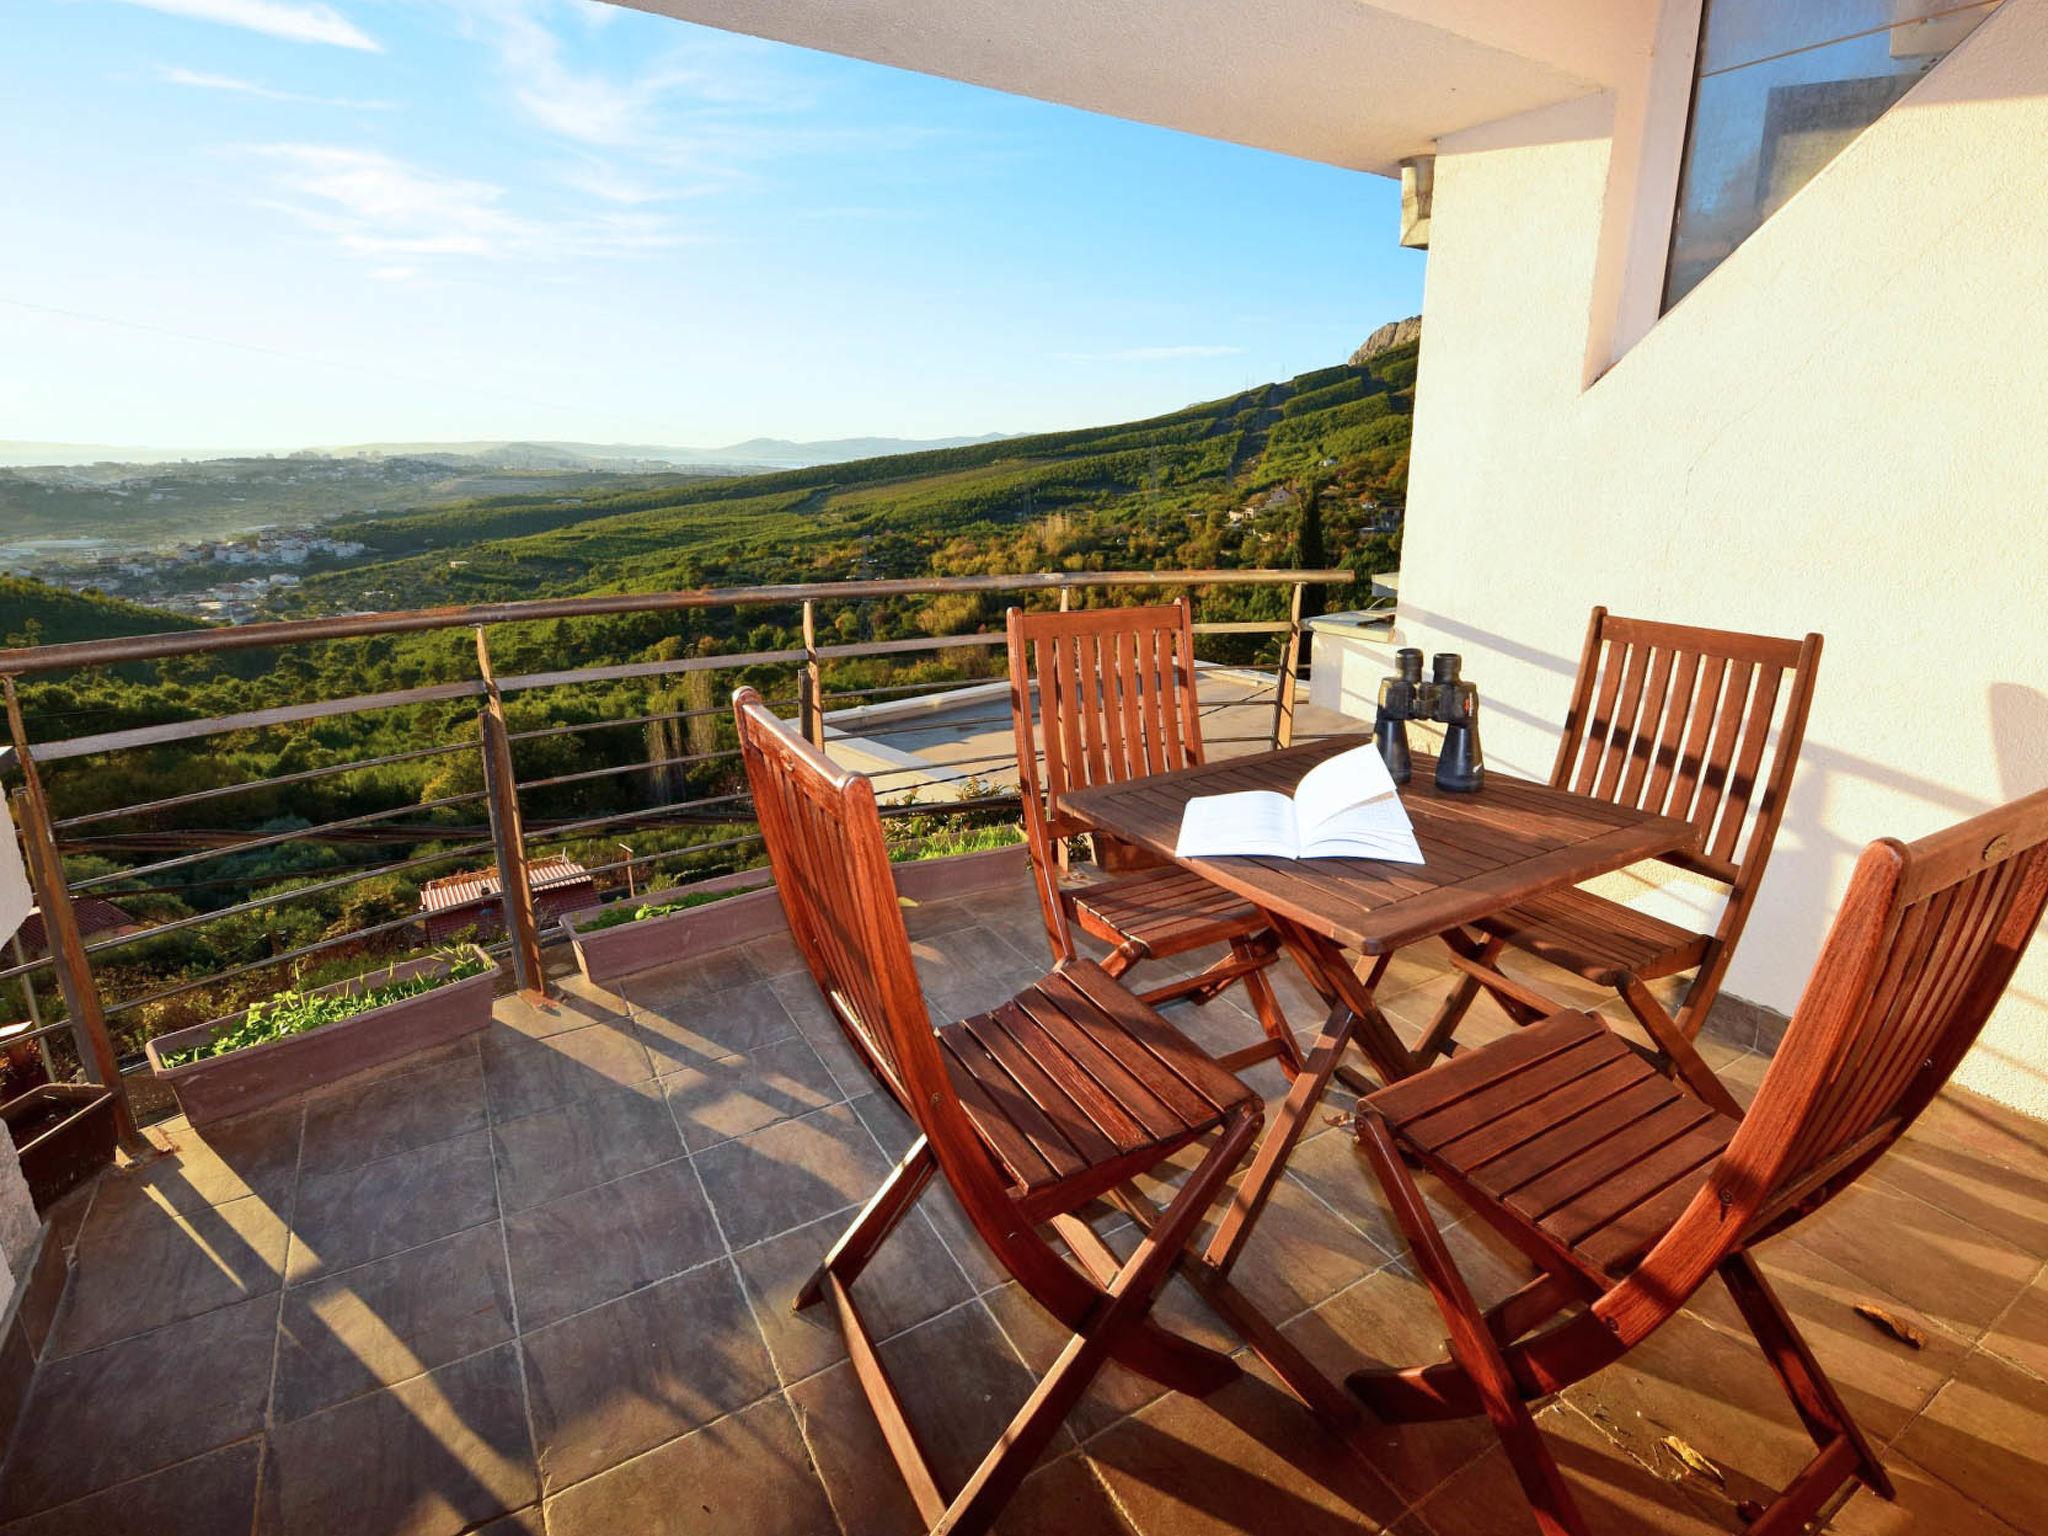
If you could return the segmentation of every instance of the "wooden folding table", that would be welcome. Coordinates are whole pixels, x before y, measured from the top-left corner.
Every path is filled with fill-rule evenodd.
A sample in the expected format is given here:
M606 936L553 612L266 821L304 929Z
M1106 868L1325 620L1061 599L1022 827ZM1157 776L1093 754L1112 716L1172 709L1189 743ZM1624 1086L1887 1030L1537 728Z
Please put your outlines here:
M1262 1321L1234 1307L1226 1278L1348 1044L1357 1041L1383 1083L1409 1076L1416 1064L1374 1001L1374 989L1395 950L1552 890L1695 844L1698 832L1688 823L1489 771L1483 790L1465 795L1438 791L1431 759L1415 757L1413 781L1400 790L1425 861L1421 866L1373 860L1235 857L1176 861L1257 906L1329 1009L1320 1034L1199 1265L1207 1275L1194 1275L1264 1354L1277 1340L1251 1336ZM1315 763L1369 739L1347 736L1066 793L1059 807L1095 829L1168 859L1173 857L1184 805L1194 797L1248 790L1289 792ZM1346 952L1377 959L1367 976L1360 976Z

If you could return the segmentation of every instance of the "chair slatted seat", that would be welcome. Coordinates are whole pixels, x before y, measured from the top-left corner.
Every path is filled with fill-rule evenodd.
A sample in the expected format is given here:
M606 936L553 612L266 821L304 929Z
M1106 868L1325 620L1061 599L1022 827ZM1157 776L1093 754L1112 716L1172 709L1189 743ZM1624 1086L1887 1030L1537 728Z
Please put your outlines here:
M1706 937L1578 888L1568 888L1535 898L1474 924L1483 932L1598 985L1620 987L1627 979L1655 980L1699 965L1710 941Z
M1068 958L1001 1006L934 1029L921 992L870 782L835 765L770 712L752 688L733 699L742 758L790 935L848 1043L918 1128L919 1136L796 1298L799 1310L828 1300L838 1316L854 1372L928 1531L968 1536L987 1531L1097 1373L1111 1360L1176 1390L1205 1395L1243 1375L1231 1356L1164 1328L1150 1316L1155 1298L1259 1136L1263 1100L1092 961ZM1074 1336L962 1488L945 1493L852 1293L854 1283L935 1176L946 1181L979 1238L1025 1292ZM1128 1257L1119 1259L1085 1219L1094 1202L1191 1145L1203 1148L1200 1160ZM1356 1407L1262 1322L1256 1348L1306 1402L1336 1418ZM1245 1327L1250 1303L1220 1280L1209 1299Z
M1807 721L1822 643L1815 633L1799 641L1617 617L1594 608L1551 776L1552 784L1587 796L1690 821L1700 834L1696 847L1666 855L1663 861L1728 887L1716 931L1699 934L1580 888L1523 901L1469 927L1442 935L1462 976L1440 1007L1415 1052L1424 1063L1451 1050L1456 1029L1483 989L1524 1025L1554 1010L1539 985L1503 973L1497 961L1510 946L1618 994L1679 1079L1706 1102L1727 1113L1737 1107L1692 1045L1712 1007L1755 899L1784 812ZM1644 983L1691 970L1695 973L1674 1016Z
M1885 1470L1751 1256L1754 1245L1808 1218L1880 1158L1943 1088L2005 991L2048 905L2048 790L1906 846L1886 839L1866 848L1787 1033L1747 1113L1723 1111L1669 1080L1588 1014L1563 1010L1368 1096L1359 1109L1358 1137L1449 1328L1451 1358L1428 1365L1353 1373L1348 1385L1385 1419L1437 1419L1483 1414L1494 1423L1545 1536L1585 1536L1586 1526L1531 1417L1531 1406L1623 1356L1671 1318L1710 1279L1721 1278L1817 1447L1816 1456L1747 1528L1751 1536L1795 1536L1852 1476L1887 1499L1893 1491ZM1477 1307L1406 1164L1425 1167L1539 1267L1540 1277L1483 1314Z
M1097 860L1109 877L1080 887L1063 883L1065 839L1088 832L1087 825L1063 809L1062 800L1072 790L1190 767L1204 762L1190 609L1184 599L1168 605L1039 614L1011 608L1007 618L1012 716L1027 841L1049 946L1055 961L1075 956L1074 928L1109 946L1103 969L1119 978L1141 962L1162 960L1221 943L1230 953L1194 975L1140 993L1148 1003L1209 1000L1241 981L1266 1037L1221 1059L1234 1070L1275 1058L1290 1077L1300 1071L1302 1055L1264 972L1278 959L1279 946L1258 909L1201 878L1107 837L1096 837Z

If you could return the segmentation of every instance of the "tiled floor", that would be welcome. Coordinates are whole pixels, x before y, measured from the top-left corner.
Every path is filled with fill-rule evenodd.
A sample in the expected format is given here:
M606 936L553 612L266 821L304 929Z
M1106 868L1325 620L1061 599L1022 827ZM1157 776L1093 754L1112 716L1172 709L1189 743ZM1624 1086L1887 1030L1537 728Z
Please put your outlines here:
M907 1122L864 1080L783 941L765 941L630 981L617 997L565 978L555 1007L503 1000L487 1033L317 1098L199 1133L161 1127L167 1155L104 1180L80 1229L72 1284L0 1487L0 1532L407 1536L693 1532L889 1536L918 1526L828 1315L791 1312L791 1296L907 1141ZM1776 1284L1895 1471L1899 1503L1856 1494L1830 1528L1845 1533L2048 1533L2048 1135L1982 1104L1945 1099L1865 1185L1765 1253ZM1473 1422L1328 1434L1257 1368L1206 1402L1166 1394L1114 1368L1099 1381L1010 1509L1004 1529L1022 1534L1395 1531L1400 1536L1485 1536L1531 1529L1491 1433ZM1709 1294L1627 1361L1569 1392L1541 1416L1585 1510L1602 1533L1740 1531L1736 1502L1783 1482L1808 1454L1798 1425L1725 1298ZM989 1260L944 1191L934 1190L857 1286L943 1479L963 1479L1063 1343L1063 1334ZM1443 1330L1346 1135L1321 1121L1300 1148L1238 1271L1243 1288L1327 1369L1436 1356ZM1027 892L921 906L910 916L934 1011L956 1014L999 999L1042 969L1043 942ZM1449 981L1427 955L1399 962L1381 995L1402 1029L1418 1030ZM1483 1298L1515 1284L1522 1272L1467 1221L1450 1238ZM1230 999L1172 1016L1216 1049L1248 1039L1252 1022ZM1227 1348L1236 1343L1179 1281L1163 1303L1174 1323ZM1896 1342L1855 1315L1857 1302L1879 1303L1925 1332L1923 1348ZM1709 1057L1734 1085L1753 1091L1763 1060L1717 1041ZM1684 1469L1679 1441L1712 1460L1719 1478ZM1305 988L1287 983L1290 1017L1313 1022ZM1282 1082L1270 1065L1251 1075L1271 1095Z

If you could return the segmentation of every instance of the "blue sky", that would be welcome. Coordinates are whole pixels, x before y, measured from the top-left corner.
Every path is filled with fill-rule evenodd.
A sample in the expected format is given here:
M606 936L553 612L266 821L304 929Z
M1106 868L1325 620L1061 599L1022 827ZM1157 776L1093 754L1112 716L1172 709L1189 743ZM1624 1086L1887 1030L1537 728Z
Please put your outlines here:
M184 447L290 447L363 441L528 437L713 445L752 436L936 435L1041 429L1135 417L1340 360L1374 325L1419 309L1422 257L1397 247L1397 187L1372 177L576 0L5 0L0 48L0 438Z

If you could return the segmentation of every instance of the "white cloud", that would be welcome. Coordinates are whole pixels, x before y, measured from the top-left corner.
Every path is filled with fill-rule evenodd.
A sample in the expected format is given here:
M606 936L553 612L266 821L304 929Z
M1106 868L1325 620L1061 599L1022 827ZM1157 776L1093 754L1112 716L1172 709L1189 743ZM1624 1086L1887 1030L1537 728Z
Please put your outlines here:
M642 253L686 243L688 236L660 216L625 213L571 219L526 217L507 208L505 187L423 169L374 150L306 144L257 145L252 151L275 168L272 205L356 255L382 262L377 275L388 277L423 257L545 261Z
M1185 344L1181 345L1147 346L1100 352L1065 352L1053 354L1057 359L1069 361L1115 362L1146 362L1182 360L1240 355L1248 350L1240 345Z
M235 26L285 40L329 45L380 53L382 47L332 6L310 0L123 0L127 3L169 14Z
M175 66L157 66L156 75L167 83L266 100L372 111L391 111L396 104L390 101L324 97L278 89L237 77L193 70Z

